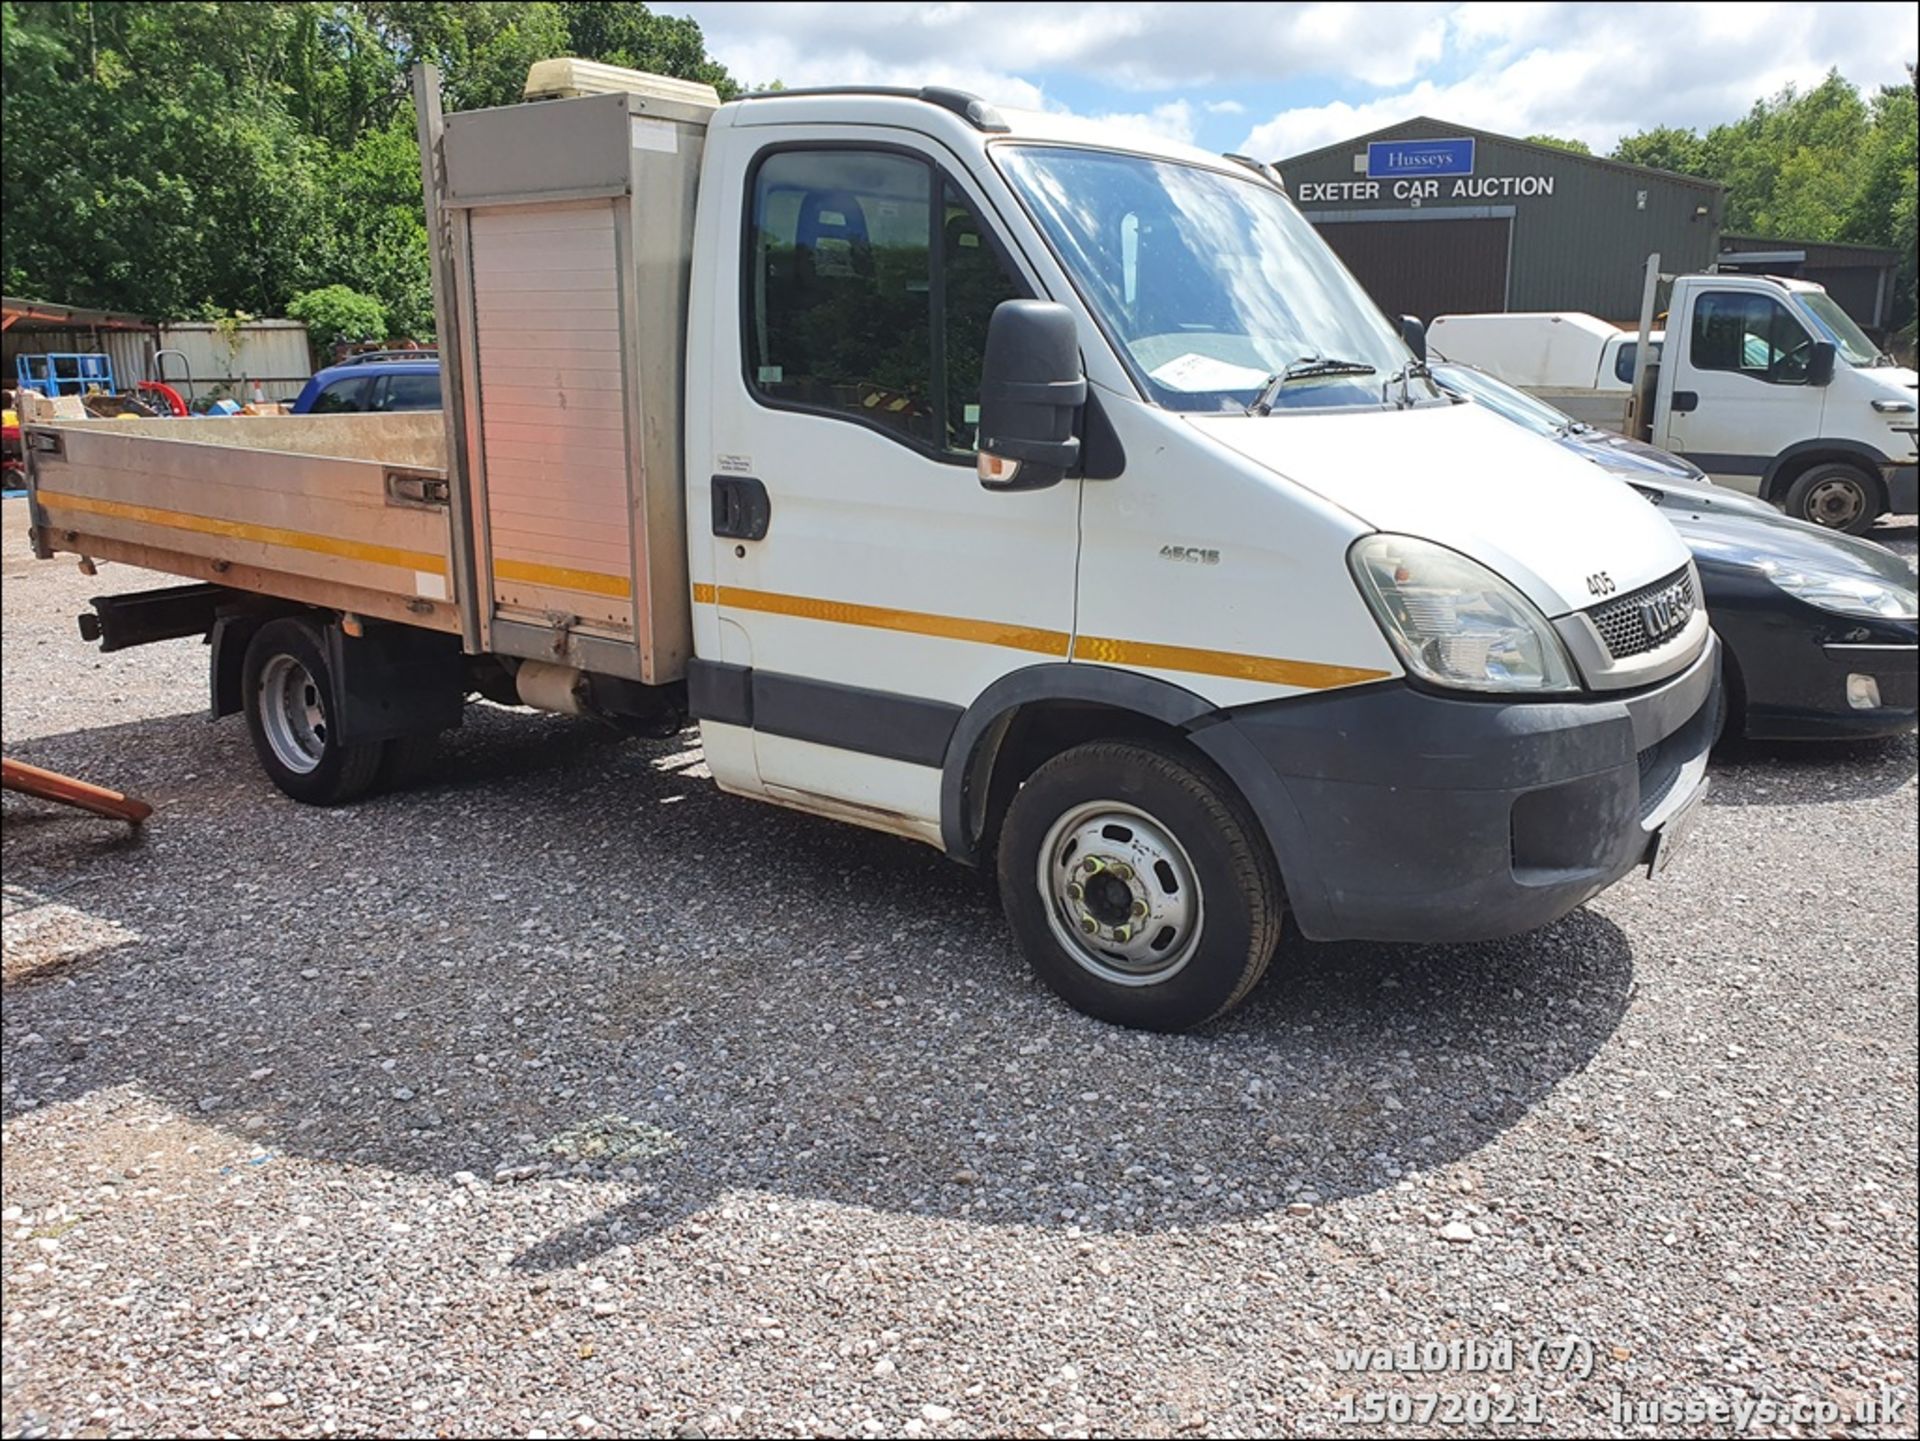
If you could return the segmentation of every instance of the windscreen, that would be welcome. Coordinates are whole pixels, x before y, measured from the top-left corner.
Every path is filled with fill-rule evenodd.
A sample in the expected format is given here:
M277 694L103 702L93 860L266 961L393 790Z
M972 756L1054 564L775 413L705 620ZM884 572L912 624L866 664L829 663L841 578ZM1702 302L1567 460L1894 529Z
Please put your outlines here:
M1827 293L1818 291L1799 292L1797 298L1819 327L1836 346L1845 362L1856 367L1872 367L1882 359L1880 351Z
M1270 184L1197 166L1114 152L1038 146L1000 146L995 156L1084 299L1151 399L1170 409L1192 411L1242 410L1259 397L1271 377L1314 360L1372 367L1370 375L1304 376L1271 394L1274 409L1383 406L1401 399L1400 374L1411 358L1398 333L1293 206ZM1424 380L1415 379L1408 394L1416 401L1440 399Z

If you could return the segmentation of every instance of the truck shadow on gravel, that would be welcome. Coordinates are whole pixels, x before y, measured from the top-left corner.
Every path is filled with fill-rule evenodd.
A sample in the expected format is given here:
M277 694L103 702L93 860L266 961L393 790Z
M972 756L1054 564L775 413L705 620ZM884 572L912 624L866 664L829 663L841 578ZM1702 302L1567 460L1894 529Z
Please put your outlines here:
M4 1023L6 1117L126 1085L264 1152L518 1188L615 1182L612 1206L525 1247L516 1264L545 1271L701 1215L742 1190L983 1224L1142 1232L1205 1224L1390 1187L1406 1173L1464 1162L1586 1063L1620 1024L1634 981L1626 936L1593 910L1514 941L1445 948L1313 945L1290 933L1267 979L1243 1008L1207 1034L1172 1038L1114 1030L1071 1013L1027 976L986 880L914 844L722 795L700 776L693 739L623 743L585 723L476 710L419 789L331 812L282 800L253 767L243 728L185 717L44 739L18 748L31 762L99 774L160 804L141 846L101 853L95 822L32 822L9 797L4 834L10 952L36 945L21 908L54 903L74 911L82 950L49 979L8 984Z

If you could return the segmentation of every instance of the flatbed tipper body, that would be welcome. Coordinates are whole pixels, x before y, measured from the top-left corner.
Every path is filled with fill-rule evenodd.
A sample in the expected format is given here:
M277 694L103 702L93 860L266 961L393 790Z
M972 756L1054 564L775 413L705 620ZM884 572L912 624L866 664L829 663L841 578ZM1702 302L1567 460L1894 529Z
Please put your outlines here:
M1560 448L1443 394L1267 172L1229 157L1113 137L1069 116L1006 113L950 89L787 92L719 105L709 90L629 73L619 91L440 117L432 76L416 86L445 414L27 425L35 548L168 571L184 584L97 599L81 630L107 649L206 635L215 716L244 712L263 769L293 799L337 805L399 780L476 695L668 734L695 720L711 777L725 791L909 837L995 870L1014 935L1044 980L1075 1006L1118 1023L1183 1030L1234 1006L1268 964L1286 915L1313 939L1467 940L1530 930L1672 850L1701 799L1718 661L1686 549L1654 508ZM560 71L529 86L541 97L613 82Z
M96 561L122 562L249 592L452 633L460 630L452 593L443 424L437 412L388 416L246 417L190 423L167 419L72 422L32 431L36 541L43 555L65 550Z

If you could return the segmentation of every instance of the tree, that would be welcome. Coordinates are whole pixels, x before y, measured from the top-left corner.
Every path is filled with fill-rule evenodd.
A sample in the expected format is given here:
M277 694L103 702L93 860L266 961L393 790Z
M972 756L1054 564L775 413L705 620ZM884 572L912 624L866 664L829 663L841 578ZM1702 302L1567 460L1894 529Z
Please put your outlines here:
M572 0L559 6L566 23L570 54L634 69L713 84L723 100L734 98L742 89L725 68L706 56L702 31L692 19L654 14L644 5L601 0Z
M1700 137L1690 129L1667 126L1659 126L1621 139L1613 150L1611 159L1681 174L1705 176L1705 149Z
M1872 124L1861 166L1861 182L1841 224L1841 240L1892 247L1902 252L1896 275L1896 289L1903 302L1894 327L1913 337L1916 308L1916 240L1920 233L1920 206L1916 200L1916 181L1920 168L1920 105L1916 104L1915 67L1909 63L1907 84L1883 88L1870 104Z
M1869 113L1857 90L1834 72L1803 95L1790 85L1769 99L1758 101L1742 120L1710 129L1703 144L1706 173L1728 185L1727 228L1813 240L1836 239L1847 202L1862 180L1861 162L1869 127Z
M1704 137L1689 129L1658 127L1622 138L1612 153L1615 159L1717 180L1727 187L1726 229L1807 241L1840 241L1892 247L1903 255L1896 275L1895 328L1911 329L1915 312L1916 150L1917 117L1913 66L1909 63L1907 84L1886 87L1869 100L1835 72L1804 93L1790 86L1755 103L1743 118L1711 128Z
M290 300L286 308L288 317L306 324L310 342L317 350L324 351L340 341L354 342L385 339L389 333L386 311L378 300L341 284L334 284L297 295Z
M1531 143L1582 155L1591 156L1593 152L1586 143L1577 139L1569 139L1546 134L1535 134L1525 138Z
M7 292L178 319L231 313L282 314L295 294L342 283L377 299L396 328L425 337L432 327L426 244L409 88L410 66L423 59L439 66L449 109L515 103L532 60L569 53L706 81L727 95L739 87L706 52L697 24L634 4L418 0L296 0L94 4L79 0L0 0L0 269Z

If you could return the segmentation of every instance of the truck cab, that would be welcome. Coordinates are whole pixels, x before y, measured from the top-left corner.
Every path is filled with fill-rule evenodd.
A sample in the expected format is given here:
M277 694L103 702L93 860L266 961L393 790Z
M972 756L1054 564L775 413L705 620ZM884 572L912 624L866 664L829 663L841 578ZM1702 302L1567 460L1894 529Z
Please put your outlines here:
M1177 924L1133 929L1076 898L1075 856L1157 880L1111 903L1171 918L1183 889L1216 894L1163 798L1149 806L1156 754L1186 756L1275 859L1288 906L1306 935L1436 941L1524 930L1562 912L1629 868L1702 787L1716 659L1684 546L1645 503L1548 445L1445 397L1276 185L1230 160L1173 145L1119 148L1096 126L931 94L775 95L722 108L708 125L692 276L687 429L694 649L689 681L711 768L722 787L915 835L967 860L997 859L1011 917L1030 953L1067 950L1062 989L1086 1008L1142 1019L1170 1004L1191 935ZM995 485L996 329L1036 304L1066 326L1069 364L1011 383L1074 395L1065 468ZM1118 775L1093 773L1099 746L1135 746ZM1220 910L1227 936L1249 933L1249 912Z
M1916 374L1883 354L1819 285L1795 279L1734 274L1682 275L1674 283L1652 420L1652 442L1691 460L1718 481L1761 496L1798 518L1861 534L1883 513L1912 513L1916 507Z

